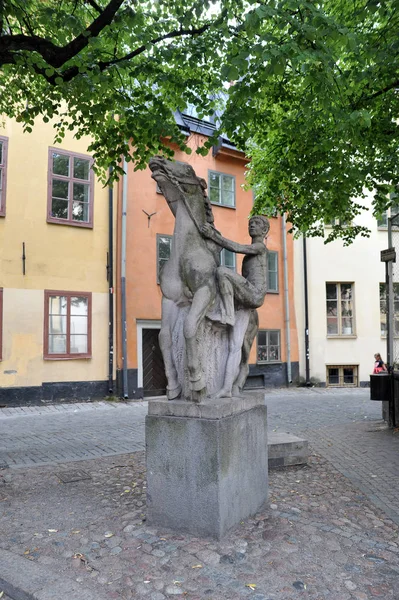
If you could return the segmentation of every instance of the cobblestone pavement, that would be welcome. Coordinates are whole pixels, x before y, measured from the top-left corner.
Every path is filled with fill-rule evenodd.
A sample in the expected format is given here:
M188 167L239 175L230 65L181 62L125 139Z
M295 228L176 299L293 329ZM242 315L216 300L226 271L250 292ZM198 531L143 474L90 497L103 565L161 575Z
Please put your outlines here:
M383 510L399 525L399 436L386 429L381 421L381 403L369 401L369 389L302 389L294 388L287 390L272 390L266 392L270 430L290 432L307 438L312 448L327 459L376 505ZM0 462L15 468L69 462L123 454L144 449L144 419L147 409L147 402L113 403L105 402L69 404L49 406L0 409Z
M377 598L395 600L399 598L397 586L399 569L398 527L324 458L313 454L308 467L295 467L270 473L270 499L268 508L241 524L220 542L183 535L177 535L168 530L148 527L145 522L145 484L144 451L133 454L43 467L8 470L6 483L0 486L0 549L12 551L49 569L57 582L57 575L69 576L110 599L161 600L177 596L195 600L296 600L302 598L317 600L365 600ZM64 478L72 469L86 472L90 478L63 484L57 475Z

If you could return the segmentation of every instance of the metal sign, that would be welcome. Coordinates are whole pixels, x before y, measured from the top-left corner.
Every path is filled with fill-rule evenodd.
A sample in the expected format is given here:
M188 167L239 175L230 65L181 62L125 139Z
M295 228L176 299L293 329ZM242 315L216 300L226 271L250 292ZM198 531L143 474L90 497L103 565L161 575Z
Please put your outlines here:
M381 251L381 262L388 262L393 261L391 262L396 262L396 252L395 247L392 247Z

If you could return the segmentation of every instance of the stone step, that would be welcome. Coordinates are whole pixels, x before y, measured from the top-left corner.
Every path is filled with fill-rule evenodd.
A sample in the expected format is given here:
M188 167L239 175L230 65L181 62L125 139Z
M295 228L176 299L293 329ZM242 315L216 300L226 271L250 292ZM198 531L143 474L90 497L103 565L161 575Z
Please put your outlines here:
M268 432L268 462L269 468L283 467L296 465L307 464L309 454L308 445L308 441L304 439L288 433L278 432Z

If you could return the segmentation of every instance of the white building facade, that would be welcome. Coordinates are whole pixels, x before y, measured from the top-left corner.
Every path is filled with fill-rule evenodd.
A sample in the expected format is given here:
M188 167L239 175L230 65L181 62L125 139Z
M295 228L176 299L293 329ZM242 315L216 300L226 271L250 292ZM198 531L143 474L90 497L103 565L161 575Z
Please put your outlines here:
M375 353L379 352L386 361L385 263L380 262L380 251L388 248L387 215L377 222L369 209L356 218L356 224L363 225L372 230L369 238L358 237L352 245L345 247L340 240L325 244L323 238L306 238L306 260L307 270L309 351L308 355L309 379L314 383L329 386L355 387L369 385L369 376L373 369ZM300 374L302 382L306 378L305 311L304 242L302 237L295 241L294 261L295 269L295 300L299 345ZM330 229L326 226L325 237Z

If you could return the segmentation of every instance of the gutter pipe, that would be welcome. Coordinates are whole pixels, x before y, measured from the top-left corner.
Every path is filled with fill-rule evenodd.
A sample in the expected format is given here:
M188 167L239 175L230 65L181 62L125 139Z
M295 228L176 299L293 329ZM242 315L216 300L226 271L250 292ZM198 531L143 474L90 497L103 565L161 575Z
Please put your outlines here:
M307 251L306 236L304 233L303 238L303 260L304 282L304 298L305 320L305 386L311 386L310 375L310 358L309 335L309 318L308 295L308 283L307 260Z
M287 376L288 384L292 383L291 349L290 321L289 300L288 275L287 249L286 230L286 218L284 213L282 216L282 230L283 252L283 261L284 283L284 294L285 316L285 333L286 337L287 359Z
M128 390L127 355L127 332L126 309L126 230L127 208L127 162L124 157L123 164L124 173L123 178L122 203L121 241L121 299L122 333L122 359L123 381L123 395L124 399L128 399L129 395Z
M108 229L109 227L108 256L109 257L108 264L109 303L109 358L108 381L108 391L112 396L114 392L113 373L114 351L114 308L113 261L114 260L113 255L113 184L109 184L109 202L108 204L109 210ZM109 173L109 177L112 177L113 168L110 166Z

